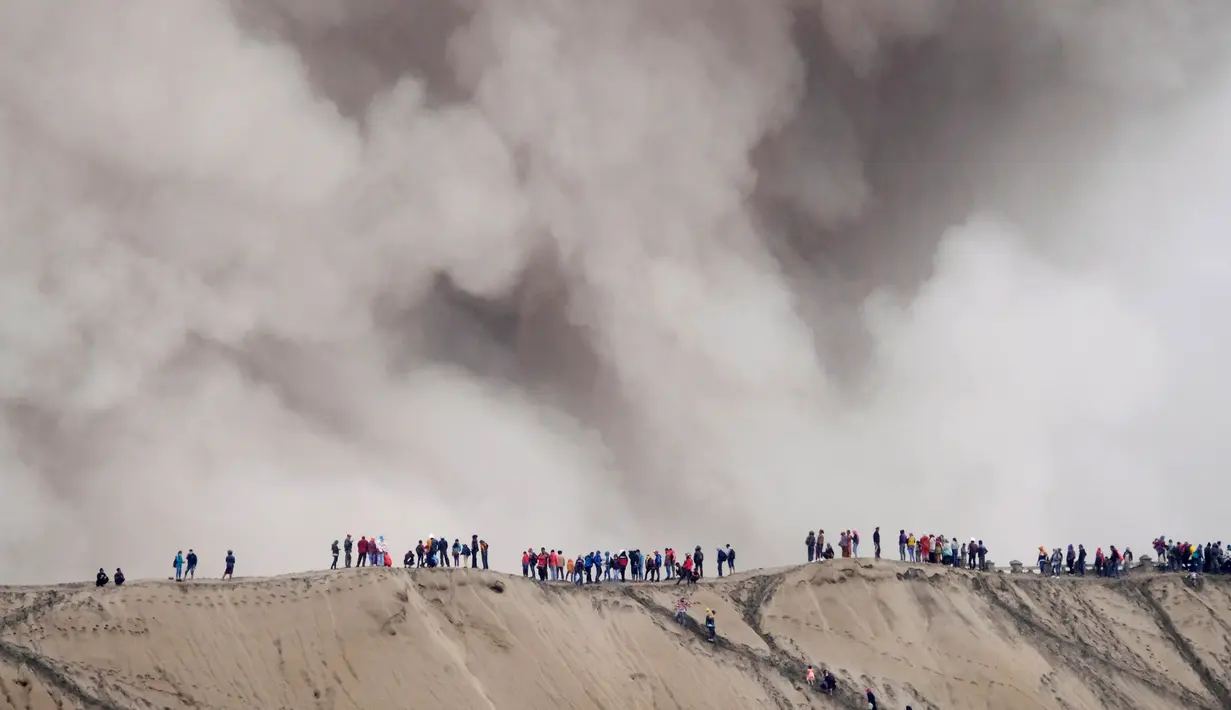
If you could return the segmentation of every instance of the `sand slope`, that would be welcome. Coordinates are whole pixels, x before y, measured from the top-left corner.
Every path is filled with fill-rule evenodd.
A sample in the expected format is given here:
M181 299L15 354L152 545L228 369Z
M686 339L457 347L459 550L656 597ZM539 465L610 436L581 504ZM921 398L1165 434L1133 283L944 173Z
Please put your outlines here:
M1091 709L1231 708L1231 583L1212 579L1192 587L1179 578L1148 575L1117 582L1052 580L890 564L873 567L842 561L822 565L748 573L703 583L693 592L695 619L709 606L719 609L720 644L702 642L699 627L673 624L671 610L678 587L628 584L586 588L547 586L482 571L353 570L221 583L144 582L99 591L88 585L0 590L0 708L51 710L62 708L137 709L344 709L749 708L863 708L858 694L866 684L877 688L885 708ZM834 700L808 692L801 680L807 662L836 668L842 691Z

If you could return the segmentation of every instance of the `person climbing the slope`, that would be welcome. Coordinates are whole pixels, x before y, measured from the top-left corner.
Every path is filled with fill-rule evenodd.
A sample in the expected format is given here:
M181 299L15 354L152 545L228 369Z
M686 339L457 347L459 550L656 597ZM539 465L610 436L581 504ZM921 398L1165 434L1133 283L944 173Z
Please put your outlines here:
M369 558L368 553L368 548L369 544L365 536L361 536L361 537L357 544L357 553L358 557L356 567L365 567Z
M184 561L182 550L178 551L173 561L173 566L175 570L175 581L179 582L182 581L182 573Z
M735 574L735 563L736 553L729 543L726 547L727 559L728 574Z
M814 689L816 686L816 681L815 672L812 665L807 665L806 671L805 680L810 689Z
M186 559L186 568L185 579L195 579L195 572L198 562L198 557L193 549L189 549Z
M96 587L100 588L106 586L110 581L108 577L103 568L100 568L96 576Z
M351 534L347 534L343 543L344 563L346 568L350 568L352 564L352 559L353 543Z
M687 618L687 611L691 604L693 603L684 597L680 597L675 604L675 621L681 625L685 625Z
M126 580L125 576L121 569L117 567L114 578L114 582L116 586L123 586Z
M706 608L705 626L707 630L707 641L714 644L716 641L716 613L714 610Z
M727 556L725 550L720 547L717 550L717 577L723 577L723 568L727 560Z
M331 550L332 560L330 568L332 570L336 570L341 550L340 547L339 541L335 539L331 546Z
M871 688L866 688L866 696L868 703L868 710L878 710L878 705L876 697L874 693Z
M225 568L223 576L223 579L233 579L234 568L236 560L232 550L228 550L225 559Z
M822 674L821 689L825 694L832 694L836 689L836 679L830 671L826 669L823 669Z

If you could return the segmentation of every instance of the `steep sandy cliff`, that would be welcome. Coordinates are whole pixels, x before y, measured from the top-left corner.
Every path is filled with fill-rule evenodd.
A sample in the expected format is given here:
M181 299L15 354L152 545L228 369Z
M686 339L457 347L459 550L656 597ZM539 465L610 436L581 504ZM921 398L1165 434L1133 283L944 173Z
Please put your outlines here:
M862 689L875 687L885 708L1116 709L1231 708L1231 582L1213 578L1194 585L1174 576L1145 575L1120 581L1043 579L892 564L869 566L839 561L800 568L752 572L702 583L688 593L695 602L687 628L673 622L672 606L685 586L630 584L577 588L476 571L351 570L232 582L143 582L99 591L87 585L0 590L0 708L133 710L140 709L422 710L592 708L863 708ZM802 683L807 662L835 669L841 687L833 699L810 692ZM721 641L714 646L703 641L696 623L707 606L717 610Z

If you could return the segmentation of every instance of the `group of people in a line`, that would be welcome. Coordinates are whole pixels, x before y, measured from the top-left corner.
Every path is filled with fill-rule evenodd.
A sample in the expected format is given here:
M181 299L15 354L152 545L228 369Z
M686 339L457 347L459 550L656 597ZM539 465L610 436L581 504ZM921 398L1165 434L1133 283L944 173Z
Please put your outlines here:
M194 550L190 548L186 556L181 549L176 554L173 560L174 580L178 582L195 579L195 572L198 565L198 557ZM103 587L110 583L114 582L115 586L123 586L126 580L121 568L116 567L114 578L109 577L101 567L96 575L96 587ZM232 579L236 560L232 550L228 550L224 559L225 565L222 579Z
M898 542L900 561L936 564L961 568L986 571L987 548L983 541L973 538L967 543L960 543L956 537L947 538L943 535L928 535L916 536L901 529ZM836 556L831 543L826 543L825 530L808 531L805 540L808 562L831 560ZM841 558L859 558L860 535L857 530L844 530L839 533L838 541ZM873 536L874 559L881 559L881 530L876 526Z
M806 537L807 557L808 562L819 561L827 559L834 559L836 555L831 544L827 544L825 540L825 533L822 528L819 532L809 531ZM858 531L850 530L844 530L839 533L838 540L841 558L858 558L859 552L860 537ZM880 559L880 539L879 526L874 533L874 555L876 559Z
M1049 555L1044 545L1038 548L1037 566L1041 575L1053 577L1059 577L1067 571L1068 576L1086 576L1088 554L1083 544L1069 544L1065 553L1059 548L1054 548ZM1106 554L1101 547L1096 548L1094 559L1094 571L1096 576L1119 578L1133 561L1134 555L1129 547L1122 551L1112 544Z
M179 582L189 579L195 579L195 572L198 562L198 557L191 547L186 557L181 550L177 552L173 562L173 566L175 570L175 580ZM228 550L224 559L225 566L222 579L232 579L236 560L232 550Z
M1231 574L1231 556L1227 555L1221 541L1212 543L1208 542L1204 545L1186 542L1176 542L1161 535L1151 543L1157 556L1157 568L1161 571L1177 572L1182 570L1194 575L1199 574Z
M615 553L599 551L589 552L572 557L561 550L548 550L543 546L537 551L530 547L522 553L522 575L542 582L563 581L578 585L599 583L607 581L661 581L675 579L677 584L683 582L694 583L704 576L705 555L699 545L690 553L686 553L683 560L679 560L675 549L668 547L662 552L644 553L639 549L619 550ZM717 550L717 576L734 572L736 552L729 544Z
M424 567L428 568L469 566L478 569L481 560L482 569L488 569L488 543L473 534L470 543L463 543L456 537L450 546L446 537L429 535L426 541L420 539L414 548L407 551L403 558L403 566L407 568ZM371 566L376 567L393 567L393 560L384 536L367 537L362 535L356 543L348 533L343 541L334 540L330 548L332 559L330 569L338 569L339 558L343 556L344 568Z

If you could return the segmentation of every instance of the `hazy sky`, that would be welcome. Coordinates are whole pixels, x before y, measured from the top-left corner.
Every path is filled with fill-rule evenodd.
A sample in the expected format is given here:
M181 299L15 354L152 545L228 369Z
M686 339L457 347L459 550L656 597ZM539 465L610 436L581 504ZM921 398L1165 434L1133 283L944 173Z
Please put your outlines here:
M520 548L605 549L735 545L745 568L797 560L808 529L899 530L984 538L999 563L1070 542L1145 548L1153 535L1218 540L1226 514L1231 342L1231 10L1224 2L899 0L363 0L88 0L71 4L10 0L0 5L0 582L87 579L99 565L141 576L165 575L176 549L196 548L212 576L231 547L245 575L324 567L332 539L383 533L399 553L430 534L488 539L496 567L513 568Z

